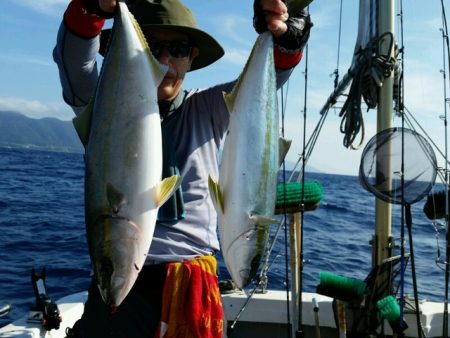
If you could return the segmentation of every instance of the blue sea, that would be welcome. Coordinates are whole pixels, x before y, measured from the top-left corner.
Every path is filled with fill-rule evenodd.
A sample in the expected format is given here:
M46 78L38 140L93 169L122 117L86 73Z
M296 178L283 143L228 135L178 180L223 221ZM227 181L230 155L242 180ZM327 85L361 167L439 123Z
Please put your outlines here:
M47 290L51 298L55 300L66 295L87 289L90 279L90 265L84 229L83 182L84 177L83 158L81 154L62 153L31 150L0 148L0 263L0 306L9 303L13 307L9 315L0 319L1 326L26 314L35 301L30 275L32 267L39 271L45 266L47 274ZM371 269L371 240L374 230L374 197L360 186L358 177L313 173L307 174L306 179L319 182L323 186L324 194L318 209L304 213L304 250L303 291L313 292L319 281L319 271L326 271L360 279L364 279ZM437 255L445 256L445 225L433 224L423 213L424 199L412 206L414 251L420 298L441 302L444 298L444 268L435 263ZM268 276L268 288L284 290L286 277L284 240L284 229L276 243ZM398 246L401 226L400 206L394 206L393 233ZM411 282L410 267L408 264L405 290L411 294ZM228 278L224 264L220 262L220 278Z

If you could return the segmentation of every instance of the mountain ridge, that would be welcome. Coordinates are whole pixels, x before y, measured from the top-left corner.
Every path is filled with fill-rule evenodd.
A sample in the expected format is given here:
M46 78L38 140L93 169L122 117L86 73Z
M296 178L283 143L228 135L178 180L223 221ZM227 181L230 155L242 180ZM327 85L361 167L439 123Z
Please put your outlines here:
M31 149L61 152L83 153L84 149L80 141L71 121L65 121L52 117L46 117L38 119L28 117L22 113L14 111L0 111L0 147L24 148ZM286 169L291 170L295 168L295 163L290 161L286 161ZM307 165L307 171L322 172L322 171Z
M64 121L51 117L46 117L38 119L28 117L22 113L14 111L0 111L0 146L6 147L21 148L66 152L72 152L79 153L84 151L71 121Z

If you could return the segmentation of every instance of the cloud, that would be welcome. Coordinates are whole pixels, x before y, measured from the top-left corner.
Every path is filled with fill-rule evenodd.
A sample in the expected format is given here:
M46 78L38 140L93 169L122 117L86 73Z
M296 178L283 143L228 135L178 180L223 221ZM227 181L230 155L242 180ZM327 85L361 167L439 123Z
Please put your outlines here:
M239 65L243 67L245 64L249 56L249 52L248 50L232 48L227 48L224 56L223 59L234 64Z
M352 175L357 175L361 154L365 144L374 133L375 128L373 124L369 123L366 126L366 135L363 146L358 150L349 150L343 146L343 134L339 132L340 119L329 115L314 146L310 157L307 164L326 173L334 173ZM289 118L285 124L286 139L287 138L292 140L292 145L287 155L286 159L291 162L295 163L303 152L303 121L298 118ZM308 120L306 127L306 144L309 141L310 135L315 128L318 119L317 117L313 120ZM356 141L359 141L359 135Z
M251 18L245 16L233 15L220 15L222 16L217 16L211 19L211 24L216 25L220 22L218 33L229 41L233 44L238 44L242 46L246 46L249 50L251 48L252 44L256 38L256 32L252 29L253 25ZM254 33L250 39L249 37L250 33Z
M69 107L65 103L61 102L46 102L46 103L36 100L29 100L20 98L8 97L0 97L0 110L7 111L12 111L21 113L31 118L35 118L52 117L57 118L63 120L69 120L73 118L73 113Z
M419 60L412 60L407 66L407 72L405 75L405 105L416 114L422 114L430 116L431 113L437 116L442 113L444 106L443 79L442 75L439 71L439 66L424 63Z
M331 27L335 30L335 24L340 19L338 14L340 9L337 1L331 1L327 2L325 6L322 5L317 2L312 2L309 7L313 23L314 23L314 29L322 29L327 27Z
M50 61L50 57L43 58L35 57L29 55L5 53L1 54L0 55L0 61L3 61L13 63L17 63L22 65L26 63L27 64L43 66L47 66L54 67L54 62Z
M225 52L223 59L226 61L236 65L244 66L249 56L250 51L257 36L253 29L251 18L241 15L229 14L231 15L220 15L210 18L210 25L214 25L214 28L217 29L217 34L220 35L220 41L224 48ZM220 25L216 25L219 21Z

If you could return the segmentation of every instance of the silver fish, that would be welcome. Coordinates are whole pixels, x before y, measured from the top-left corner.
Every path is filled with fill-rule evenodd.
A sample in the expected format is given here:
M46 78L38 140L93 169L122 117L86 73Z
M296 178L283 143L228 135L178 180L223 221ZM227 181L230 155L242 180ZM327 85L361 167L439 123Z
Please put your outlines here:
M95 277L103 300L113 308L120 305L133 285L146 259L154 231L158 209L177 188L181 179L174 176L161 181L162 169L162 142L159 110L157 100L157 88L167 70L158 63L151 53L139 26L123 1L118 4L108 51L103 63L98 84L93 100L82 114L74 119L74 124L86 151L85 198L85 213L88 244Z
M258 269L267 242L269 225L275 223L274 214L276 199L278 170L280 165L279 134L279 118L277 105L276 78L273 54L273 41L271 33L265 32L258 37L243 71L230 94L223 95L230 114L229 129L224 144L218 183L210 177L209 182L210 195L217 210L221 248L225 264L234 282L241 288L247 285ZM283 140L281 146L283 159L291 143Z

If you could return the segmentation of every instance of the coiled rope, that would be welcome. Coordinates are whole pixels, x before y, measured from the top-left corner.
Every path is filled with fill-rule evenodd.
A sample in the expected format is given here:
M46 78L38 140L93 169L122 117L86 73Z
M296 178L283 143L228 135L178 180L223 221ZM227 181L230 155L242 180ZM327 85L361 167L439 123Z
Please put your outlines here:
M369 110L376 107L378 100L378 90L383 84L384 79L390 76L396 65L396 59L392 55L392 51L394 47L394 38L392 33L387 32L377 38L372 40L365 48L360 50L356 55L359 64L358 71L354 76L347 98L339 114L342 119L340 126L340 130L344 135L343 143L346 148L357 149L361 146L364 140L364 121L361 106L363 98ZM387 38L389 39L389 47L386 54L379 54L378 47L381 41ZM361 137L358 145L354 145L356 137L361 131Z

